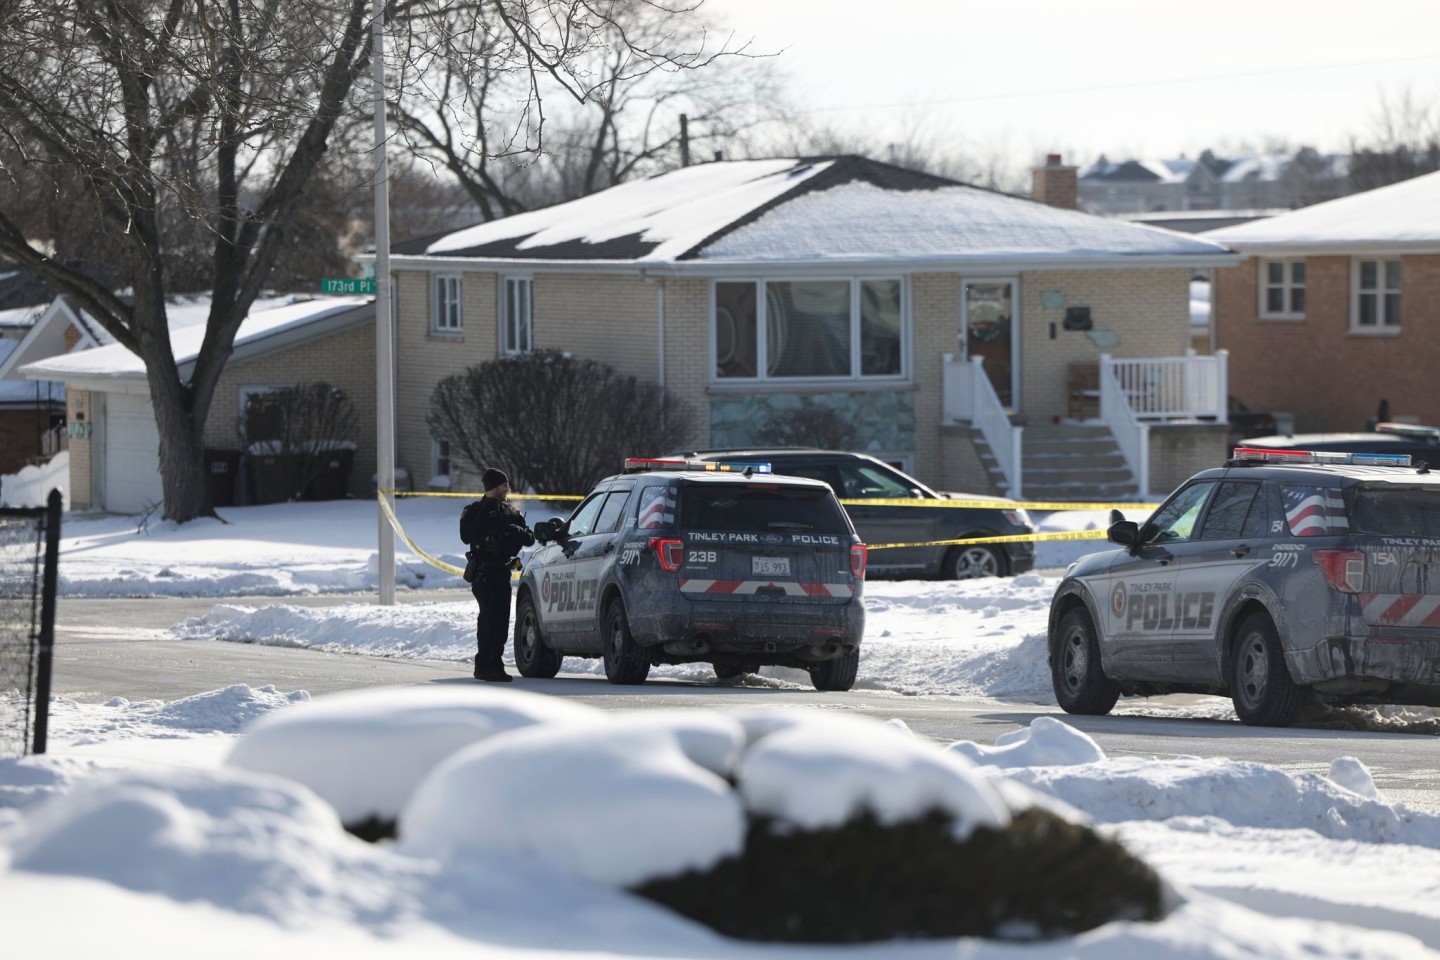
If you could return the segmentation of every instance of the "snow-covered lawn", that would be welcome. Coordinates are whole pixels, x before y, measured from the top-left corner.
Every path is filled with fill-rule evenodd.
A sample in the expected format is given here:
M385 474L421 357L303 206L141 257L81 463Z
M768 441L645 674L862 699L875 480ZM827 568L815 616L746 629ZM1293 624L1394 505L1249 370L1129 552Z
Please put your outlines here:
M22 956L252 957L272 951L321 956L525 956L1042 958L1421 957L1440 951L1440 814L1389 802L1375 790L1361 758L1338 757L1328 770L1299 774L1227 759L1108 757L1090 737L1049 716L992 744L938 746L912 737L904 727L814 711L605 712L524 691L514 688L423 688L326 696L238 685L173 702L52 703L50 754L0 763L0 944ZM1025 944L949 940L806 948L731 941L621 889L638 877L714 860L735 846L738 803L803 823L867 805L892 818L939 801L973 824L1036 801L1090 819L1157 868L1176 893L1177 907L1159 923L1115 922L1073 938ZM174 627L179 637L303 645L350 654L464 659L474 644L471 602L287 607L285 595L374 589L377 519L371 503L340 502L222 510L228 521L185 525L67 517L60 572L63 595L163 594L217 597L214 611ZM867 635L860 684L921 695L956 694L1051 702L1042 654L1046 611L1059 566L1097 544L1042 544L1042 572L1005 581L867 583ZM455 562L457 500L402 501L399 518L421 548ZM400 839L371 846L338 826L367 809L399 816ZM399 546L400 589L460 585ZM1101 525L1100 515L1054 514L1043 522L1052 530ZM224 597L274 595L275 604L238 606ZM749 682L782 685L802 679L776 670ZM1213 699L1192 709L1212 715L1229 709ZM709 677L690 667L660 672Z

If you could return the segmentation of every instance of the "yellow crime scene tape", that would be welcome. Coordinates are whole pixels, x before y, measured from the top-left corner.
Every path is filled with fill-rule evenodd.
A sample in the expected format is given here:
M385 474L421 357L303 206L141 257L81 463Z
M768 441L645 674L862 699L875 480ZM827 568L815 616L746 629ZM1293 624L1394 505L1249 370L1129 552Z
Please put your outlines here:
M1122 502L1014 501L956 499L940 500L875 498L871 499L840 499L844 506L900 506L963 507L1000 510L1015 509L1058 511L1126 509L1148 513L1157 508L1158 504ZM1030 542L1098 540L1107 536L1104 529L1078 531L1064 531L926 541L867 544L869 551L901 548ZM418 546L405 532L387 499L386 494L399 498L429 497L478 499L484 494L469 492L416 491L383 490L376 493L380 507L391 527L414 554L430 565L457 576L463 575L462 569L439 559ZM584 499L579 495L512 494L509 499L572 502Z

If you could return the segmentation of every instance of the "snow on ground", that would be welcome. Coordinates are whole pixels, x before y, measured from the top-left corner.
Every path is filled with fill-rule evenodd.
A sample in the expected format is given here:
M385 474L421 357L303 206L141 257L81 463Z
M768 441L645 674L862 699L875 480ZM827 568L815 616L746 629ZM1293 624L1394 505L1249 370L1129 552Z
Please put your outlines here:
M1325 776L1224 759L1108 757L1089 736L1051 716L989 744L933 745L911 737L899 721L883 724L817 711L603 712L523 691L515 688L422 689L329 696L240 684L172 702L52 703L49 755L0 761L0 903L5 904L5 943L59 955L251 957L272 950L353 957L572 956L1017 958L1440 957L1440 815L1385 800L1358 759L1339 756ZM796 819L836 817L864 802L894 817L940 801L971 822L986 822L1033 801L1092 820L1161 870L1182 902L1160 923L1113 923L1078 937L1037 944L935 941L804 949L727 941L617 887L653 870L705 862L732 848L741 804ZM375 507L353 502L241 508L183 527L128 518L66 517L60 573L64 595L166 594L217 597L215 610L174 627L178 637L309 646L342 654L463 659L473 650L473 602L449 599L384 607L337 598L337 607L287 606L284 595L375 589ZM1065 563L1101 542L1041 543L1039 572L1004 581L869 583L861 684L916 695L963 694L1052 703L1042 650L1048 601ZM456 500L401 501L400 519L420 547L454 563ZM338 827L366 810L400 816L401 841L367 846ZM460 586L459 581L420 562L399 546L402 590ZM1098 529L1103 514L1061 513L1041 518L1048 530ZM1228 701L1207 697L1189 710L1228 716ZM802 676L776 671L749 683L800 684ZM275 603L225 601L252 592L276 596Z

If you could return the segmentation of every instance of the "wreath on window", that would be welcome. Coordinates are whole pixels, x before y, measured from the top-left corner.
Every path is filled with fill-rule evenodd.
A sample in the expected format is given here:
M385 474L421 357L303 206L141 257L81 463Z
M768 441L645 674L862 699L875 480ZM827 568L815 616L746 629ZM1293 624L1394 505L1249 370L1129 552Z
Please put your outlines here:
M970 338L979 343L990 343L999 339L1004 333L1007 327L1006 318L1001 317L991 319L973 320L970 324Z

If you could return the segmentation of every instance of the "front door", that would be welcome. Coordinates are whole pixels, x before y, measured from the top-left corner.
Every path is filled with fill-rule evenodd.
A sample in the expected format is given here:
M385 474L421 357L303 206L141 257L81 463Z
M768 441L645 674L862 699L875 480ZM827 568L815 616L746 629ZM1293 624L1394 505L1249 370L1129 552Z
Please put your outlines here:
M1018 390L1015 386L1016 366L1014 362L1016 330L1016 282L1009 280L976 280L963 283L961 310L961 332L962 352L967 359L979 356L984 358L984 369L1002 406L1008 409L1015 409Z

